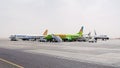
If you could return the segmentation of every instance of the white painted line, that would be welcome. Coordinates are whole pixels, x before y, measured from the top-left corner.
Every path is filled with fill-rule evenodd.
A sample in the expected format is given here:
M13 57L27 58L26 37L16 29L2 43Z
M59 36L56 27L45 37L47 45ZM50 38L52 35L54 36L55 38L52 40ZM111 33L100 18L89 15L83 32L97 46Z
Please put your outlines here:
M14 63L1 58L0 57L0 61L2 61L6 63L10 64L19 68L24 68L24 67Z

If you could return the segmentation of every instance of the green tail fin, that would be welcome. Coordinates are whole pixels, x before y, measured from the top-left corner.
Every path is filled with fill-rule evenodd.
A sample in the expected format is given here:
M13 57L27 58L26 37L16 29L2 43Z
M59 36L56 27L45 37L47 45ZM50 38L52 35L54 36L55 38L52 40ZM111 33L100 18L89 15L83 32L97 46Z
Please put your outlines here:
M84 29L83 25L80 30L77 34L80 34L78 35L83 36L83 27Z

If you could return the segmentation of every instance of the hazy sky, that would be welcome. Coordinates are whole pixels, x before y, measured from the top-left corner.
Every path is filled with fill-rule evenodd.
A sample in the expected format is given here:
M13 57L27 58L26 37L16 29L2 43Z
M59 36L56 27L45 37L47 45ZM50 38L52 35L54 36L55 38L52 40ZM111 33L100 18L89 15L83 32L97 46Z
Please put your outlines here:
M37 35L42 35L42 34L46 28L47 29L49 30L49 33L71 33L69 34L77 33L80 29L81 26L84 26L84 34L86 34L89 32L94 32L94 28L99 36L99 34L105 34L111 37L120 37L120 0L0 0L0 38L8 37L12 34L18 34Z

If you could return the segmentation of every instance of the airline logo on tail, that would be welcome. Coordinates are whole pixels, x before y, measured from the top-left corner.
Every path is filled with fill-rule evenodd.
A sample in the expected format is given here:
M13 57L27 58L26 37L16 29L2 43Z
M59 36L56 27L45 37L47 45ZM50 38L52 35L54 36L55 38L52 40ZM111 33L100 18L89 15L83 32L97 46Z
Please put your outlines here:
M48 31L47 28L43 34L44 36L48 34Z
M80 30L77 34L79 34L81 37L83 34L83 27L84 29L83 25Z

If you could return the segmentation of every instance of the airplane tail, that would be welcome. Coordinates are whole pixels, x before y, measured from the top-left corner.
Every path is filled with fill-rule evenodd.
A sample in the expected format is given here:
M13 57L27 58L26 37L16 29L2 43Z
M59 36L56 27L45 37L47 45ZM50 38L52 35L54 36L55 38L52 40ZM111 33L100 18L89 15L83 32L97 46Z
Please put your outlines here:
M80 34L78 35L83 36L83 27L84 29L83 25L80 30L77 34Z
M89 31L88 36L91 36L91 32L90 33Z
M97 35L96 31L94 30L95 35Z
M47 28L43 34L44 36L48 34L48 31Z

